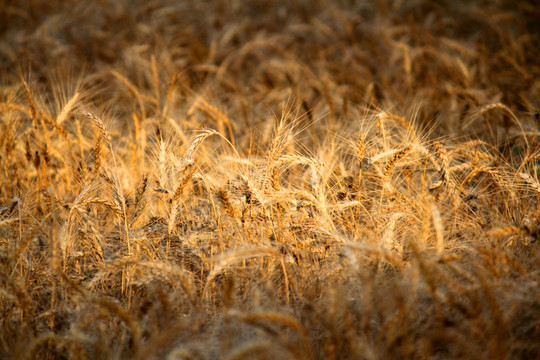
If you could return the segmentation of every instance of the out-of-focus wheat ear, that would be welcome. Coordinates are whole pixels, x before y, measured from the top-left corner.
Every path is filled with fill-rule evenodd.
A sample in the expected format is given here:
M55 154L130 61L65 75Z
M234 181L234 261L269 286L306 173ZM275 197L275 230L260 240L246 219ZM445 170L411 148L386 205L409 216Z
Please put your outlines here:
M304 353L308 359L314 359L310 344L307 337L304 327L295 319L291 316L276 312L263 312L247 313L234 310L230 310L228 315L232 317L240 320L249 324L258 325L264 325L265 322L277 324L284 326L293 330L298 334ZM298 351L299 355L303 352Z
M274 191L279 191L280 189L280 174L279 170L277 166L274 166L271 177L272 189L273 187Z
M33 164L36 170L40 170L39 169L41 163L41 159L40 152L36 150L34 153Z
M41 118L44 119L45 122L49 124L65 139L68 144L69 147L70 145L70 141L69 143L68 135L65 129L53 119L47 115L40 111L39 113Z
M23 83L25 88L25 92L29 103L31 117L32 119L32 126L37 129L37 125L38 121L36 108L34 100L31 94L31 92L28 83L23 78Z
M124 230L125 239L129 253L131 253L131 238L129 230L128 221L127 211L126 198L123 192L117 177L109 177L106 173L102 172L98 175L111 185L113 196L113 198L120 210L119 217L121 219Z
M487 234L488 236L497 237L505 237L513 235L522 235L526 234L526 230L518 226L508 226L506 227L500 228L496 228L488 231Z
M378 131L381 136L382 140L382 146L384 151L387 151L388 145L387 147L387 142L386 138L387 138L386 134L386 130L384 124L384 119L386 115L386 113L385 112L381 112L376 115L376 123Z
M78 211L79 211L81 215L86 216L86 215L80 205L95 204L99 204L111 210L116 214L122 216L122 208L116 202L112 202L103 198L99 197L89 197L85 199L83 204L79 204L79 206L73 208Z
M187 159L184 163L183 167L179 175L180 177L170 199L170 206L168 226L168 230L169 234L173 234L174 227L176 224L176 218L179 210L178 207L178 202L183 192L184 188L192 177L192 176L196 169L194 161L191 159Z
M497 155L502 156L499 151L496 147L482 140L471 140L463 143L448 152L448 156L453 157L460 155L468 155L472 158L476 157L487 160L493 160L495 156L491 153L499 154ZM487 150L488 148L492 153ZM487 149L481 149L485 147Z
M290 143L293 137L292 132L295 124L287 125L286 120L287 114L283 115L278 124L266 158L266 166L262 181L261 187L264 189L270 184L273 186L279 185L276 181L278 163L277 162L288 144Z
M291 130L290 126L287 126L285 117L280 119L280 120L274 134L274 137L271 143L270 148L267 155L268 159L268 168L271 168L273 166L273 162L277 159L284 148L289 142L292 138Z
M25 142L25 157L28 163L30 163L32 160L32 154L30 146L30 143L28 137L26 137Z
M141 336L141 331L140 326L132 315L121 307L120 305L104 297L100 297L98 298L92 298L91 301L109 313L125 323L130 331L131 335L130 344L132 355L137 354L138 349L140 344Z
M508 358L507 341L508 334L507 331L507 321L505 316L498 301L497 295L494 291L495 288L492 273L485 268L473 263L473 265L476 269L475 274L478 281L483 292L483 298L488 305L486 310L490 311L490 320L487 331L488 331L495 337L494 341L488 342L488 357L494 357Z
M450 170L450 163L449 158L445 149L443 145L437 141L433 141L433 147L435 150L435 155L439 163L440 168L439 170L442 176L444 182L452 199L452 203L455 208L457 206L460 199L459 193L459 189L457 185L451 175Z
M441 255L444 249L444 224L441 215L441 213L435 201L430 201L430 208L433 226L435 231L436 238L436 242L435 247L438 255Z
M483 105L481 105L481 101L478 98L473 92L466 90L465 91L461 91L459 94L465 98L467 98L471 100L475 105L475 106L479 108Z
M185 163L180 174L180 179L179 177L178 183L173 193L172 202L176 202L180 197L184 188L192 177L196 169L195 163L192 159L188 159Z
M234 265L232 264L252 258L265 257L270 257L278 260L281 259L282 255L278 250L266 247L257 247L255 248L243 248L229 251L214 258L215 265L207 278L205 288L209 286L218 274L225 270L229 266Z
M352 264L357 264L357 258L351 250L361 251L376 257L381 258L385 260L394 266L401 271L403 270L405 265L403 261L390 251L386 248L367 245L361 243L346 241L345 243L346 247L345 248L346 250L345 255L349 257Z
M43 145L42 143L41 153L43 161L44 159L44 164L49 167L51 166L51 155L49 149L49 148L45 142Z
M166 360L177 360L181 359L186 360L195 360L199 358L200 357L195 356L190 349L186 348L178 348L180 349L175 349L168 354L166 358Z
M53 126L53 127L64 139L67 145L69 153L70 158L72 162L72 163L76 163L76 160L73 153L73 150L71 142L67 132L62 125L58 123L47 115L40 112L40 114L41 118L45 120L45 121Z
M141 127L140 120L136 113L132 114L134 129L134 134L132 142L132 155L133 153L132 163L134 168L141 166L144 167L145 156L144 155L146 150L147 140L145 136L145 131Z
M102 147L103 135L99 135L97 139L92 151L94 159L94 164L93 171L95 174L99 174L100 170L101 162L101 157Z
M318 168L322 168L325 166L324 162L317 159L296 154L292 155L283 155L278 158L276 162L276 166L286 166L288 167L296 165L303 165L314 166Z
M135 201L134 205L136 209L137 208L141 205L143 201L143 197L146 193L146 191L148 187L148 175L145 174L142 179L142 180L137 187L135 197Z
M232 350L226 355L224 359L229 360L240 360L250 358L255 355L260 353L261 355L264 354L266 355L271 354L271 350L275 349L275 344L266 341L256 340L246 342L242 345L238 346Z
M537 164L537 160L540 160L540 154L536 153L538 151L533 151L525 156L517 170L517 173L522 172L523 168L528 164L532 164L530 165L534 166L533 169L538 169L539 168L535 165ZM538 143L533 145L533 147L540 148L540 142ZM536 172L533 170L532 173Z
M91 288L95 287L113 274L117 274L125 271L126 267L134 267L139 269L143 269L145 274L149 269L154 271L162 276L167 276L175 282L177 282L184 291L190 302L195 309L199 309L200 305L197 300L193 274L177 266L162 262L152 261L142 261L139 257L131 256L117 259L101 267L99 272L95 275L88 285Z
M328 85L328 81L322 78L319 84L320 86L320 90L322 90L322 93L326 102L327 103L330 110L330 116L334 118L335 119L337 115L336 112L336 107L333 99L331 94L330 93Z
M391 250L397 254L401 254L403 249L401 245L398 241L400 240L395 237L396 230L396 226L397 222L402 215L401 213L397 212L391 215L385 225L381 235L381 240L380 242L382 247L386 249Z
M113 197L117 205L120 210L120 214L123 219L126 220L126 199L123 193L118 180L116 177L110 180L113 180L111 181L113 192Z
M174 92L174 90L178 82L179 77L180 77L178 73L175 73L172 77L168 87L165 104L163 105L162 114L165 117L169 116L168 115L168 111L169 105L172 99L172 96Z
M479 109L471 121L477 116L482 115L490 127L491 129L491 125L487 116L488 112L495 109L499 109L503 110L510 115L510 117L516 126L520 129L522 137L528 150L530 148L529 143L527 139L526 133L521 122L513 112L505 105L501 103L495 103L486 105Z
M4 150L7 158L10 158L12 153L15 148L15 135L14 135L11 127L9 126L5 126L0 137L0 142L1 144L0 149Z
M403 68L405 75L406 84L408 89L411 89L412 83L412 76L411 74L412 66L410 54L411 48L410 46L403 42L391 42L402 51L403 57Z
M157 99L155 100L142 95L134 85L123 75L116 71L111 71L111 74L115 77L134 94L138 102L139 108L141 112L140 116L141 116L142 120L146 118L146 111L144 105L144 101L149 101L147 102L154 103L158 107Z
M84 341L87 339L80 339L72 335L62 336L52 333L46 332L34 339L27 345L26 350L22 359L37 359L39 355L43 356L44 354L39 351L44 348L51 349L58 348L69 349L70 354L78 354L82 359L89 358L87 353L84 349ZM49 352L47 355L51 355Z
M158 171L157 180L159 183L158 187L166 186L167 178L167 143L164 141L162 132L160 127L158 125L155 130L156 142L157 146L157 169Z
M217 195L219 200L231 218L235 219L235 212L229 197L228 192L227 190L223 188L219 188L218 193Z
M426 262L424 255L418 247L418 244L414 241L410 241L409 245L412 251L412 254L417 263L420 272L428 284L429 288L431 294L434 299L439 299L438 291L437 276L439 273L436 269L435 264ZM440 314L440 305L438 301L436 301L436 311Z
M80 96L80 92L75 92L71 98L69 100L62 108L59 114L57 115L56 120L56 125L57 123L60 127L64 121L68 118L70 112L74 109L75 105L78 100Z
M155 55L151 55L151 68L153 85L155 94L155 98L157 105L158 111L160 111L160 97L161 99L160 88L159 76L158 72L156 59Z
M80 157L81 159L81 168L82 172L86 173L88 169L88 165L86 159L84 155L84 139L79 119L75 119L76 130L78 143Z

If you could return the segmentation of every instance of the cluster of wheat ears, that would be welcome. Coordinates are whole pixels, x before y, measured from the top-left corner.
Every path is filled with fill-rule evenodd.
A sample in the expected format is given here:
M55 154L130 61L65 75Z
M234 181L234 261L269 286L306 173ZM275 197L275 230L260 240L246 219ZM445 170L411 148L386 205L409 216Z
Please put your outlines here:
M45 359L540 359L540 115L540 53L539 8L526 1L288 1L108 1L14 0L0 3L0 359Z

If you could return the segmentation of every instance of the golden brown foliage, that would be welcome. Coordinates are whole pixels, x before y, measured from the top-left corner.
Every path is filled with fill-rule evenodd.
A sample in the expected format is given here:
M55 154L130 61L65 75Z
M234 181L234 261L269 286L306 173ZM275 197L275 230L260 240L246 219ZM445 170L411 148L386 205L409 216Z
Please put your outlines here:
M15 0L0 3L0 359L317 359L540 358L540 116L539 9L527 1L299 1L95 1Z

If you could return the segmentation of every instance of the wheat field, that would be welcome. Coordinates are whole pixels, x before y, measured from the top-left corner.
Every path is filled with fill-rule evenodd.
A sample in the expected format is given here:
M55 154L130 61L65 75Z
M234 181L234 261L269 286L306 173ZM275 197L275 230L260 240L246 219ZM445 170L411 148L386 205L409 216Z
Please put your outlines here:
M11 0L0 2L0 359L540 359L540 11L533 1L313 0L275 1Z

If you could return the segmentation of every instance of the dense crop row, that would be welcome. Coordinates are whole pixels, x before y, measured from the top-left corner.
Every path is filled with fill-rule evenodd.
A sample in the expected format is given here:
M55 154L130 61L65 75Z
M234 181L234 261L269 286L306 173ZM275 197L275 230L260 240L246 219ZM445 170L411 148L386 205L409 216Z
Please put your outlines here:
M539 10L527 1L289 1L29 1L19 0L0 3L0 358L58 359L349 359L538 358L540 354L540 235Z

